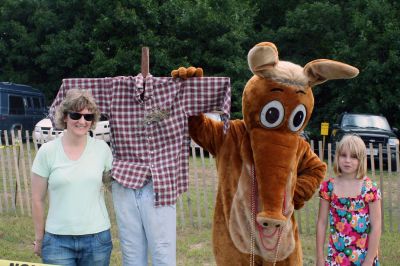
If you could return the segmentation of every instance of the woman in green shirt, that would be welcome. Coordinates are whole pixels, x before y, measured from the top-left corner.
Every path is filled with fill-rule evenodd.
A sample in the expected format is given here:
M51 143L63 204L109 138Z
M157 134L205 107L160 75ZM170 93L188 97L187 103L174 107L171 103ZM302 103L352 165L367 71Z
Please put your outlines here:
M94 129L100 113L93 98L88 91L73 89L68 92L63 102L57 110L55 121L57 128L66 129L61 137L44 144L39 150L35 158L32 168L32 210L35 229L35 242L34 253L41 257L44 263L63 265L109 265L112 246L110 231L110 222L104 199L102 187L102 177L104 172L111 170L112 156L109 146L103 141L88 136L88 130ZM47 218L45 221L45 199L47 192L49 196L49 208Z

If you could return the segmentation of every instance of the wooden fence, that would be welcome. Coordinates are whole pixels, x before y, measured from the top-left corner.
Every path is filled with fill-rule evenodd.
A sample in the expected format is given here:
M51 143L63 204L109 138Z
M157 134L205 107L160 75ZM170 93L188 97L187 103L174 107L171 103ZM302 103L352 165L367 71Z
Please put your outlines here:
M23 135L28 141L22 141L22 134L19 130L16 137L12 131L10 140L6 131L0 141L0 214L13 213L18 216L23 215L31 215L30 172L33 160L38 149L38 144L29 140L34 135L27 131ZM190 160L190 189L178 199L177 207L178 225L182 227L189 226L200 228L210 226L211 224L218 180L216 174L214 159L192 142ZM391 232L396 231L400 232L400 180L399 147L396 147L396 171L392 171L393 167L391 159L384 161L381 145L379 149L379 159L377 165L373 159L368 162L370 166L370 176L373 180L377 181L382 193L382 210L383 231L387 230ZM301 210L296 212L300 233L315 234L315 222L317 218L319 199L317 193ZM321 159L326 160L328 167L327 177L333 176L331 155L324 159L324 154L332 154L330 142L326 146L327 151L323 152L322 141L316 142L311 141L311 146ZM107 206L112 207L110 193L106 191ZM372 144L369 149L373 154ZM315 142L319 147L314 147ZM386 147L390 152L390 146Z

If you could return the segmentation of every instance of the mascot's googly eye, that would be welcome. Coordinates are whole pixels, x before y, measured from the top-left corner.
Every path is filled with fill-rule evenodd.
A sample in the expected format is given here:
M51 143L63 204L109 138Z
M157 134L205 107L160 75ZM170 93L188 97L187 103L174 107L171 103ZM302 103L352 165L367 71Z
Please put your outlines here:
M281 102L275 100L266 104L262 109L260 117L262 125L268 128L274 128L278 126L282 123L284 116L284 108Z
M294 132L298 131L303 125L304 124L307 112L305 106L301 104L301 105L296 106L296 107L291 114L289 120L289 129Z

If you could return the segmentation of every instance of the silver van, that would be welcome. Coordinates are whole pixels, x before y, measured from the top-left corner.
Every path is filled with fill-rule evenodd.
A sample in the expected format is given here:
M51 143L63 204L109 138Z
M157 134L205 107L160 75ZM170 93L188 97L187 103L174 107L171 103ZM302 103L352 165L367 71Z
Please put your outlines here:
M38 90L27 85L16 84L8 82L0 82L0 128L1 138L4 139L4 130L17 132L18 130L22 130L23 136L25 136L25 130L29 130L30 135L34 129L36 123L45 117L46 109L44 94Z

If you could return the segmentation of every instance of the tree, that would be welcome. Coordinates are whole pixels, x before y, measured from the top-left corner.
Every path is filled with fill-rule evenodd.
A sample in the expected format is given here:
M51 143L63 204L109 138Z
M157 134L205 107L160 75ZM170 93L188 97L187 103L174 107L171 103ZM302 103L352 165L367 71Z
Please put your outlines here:
M248 1L174 0L169 1L151 0L117 0L112 2L104 0L25 0L19 1L7 0L0 5L2 11L0 27L6 34L0 44L0 54L5 62L3 71L0 75L1 79L37 85L45 90L50 101L58 89L62 78L73 77L98 77L122 75L136 75L140 70L141 46L150 46L150 72L156 76L168 76L171 70L183 65L191 65L204 67L206 75L217 76L228 76L232 78L233 112L237 118L241 113L240 102L244 81L250 74L247 68L246 55L248 47L242 47L252 27L253 10Z
M302 3L286 13L286 23L276 31L275 39L281 52L280 57L303 65L311 60L319 58L328 58L348 63L360 68L360 75L353 80L331 82L320 85L313 90L316 99L314 113L309 126L316 136L321 122L325 121L333 123L341 111L355 111L373 113L381 113L387 116L392 124L397 125L400 121L397 115L399 94L394 87L398 78L393 73L398 73L399 42L396 38L399 34L398 5L386 0L373 0L361 1L324 1L308 3Z
M227 76L231 78L232 88L232 118L241 118L241 95L246 82L252 75L247 65L247 53L257 42L268 41L276 43L282 59L303 65L313 59L328 58L349 63L360 69L360 75L354 80L329 82L313 89L316 99L314 113L308 127L317 133L321 121L333 122L341 111L355 111L385 114L393 125L400 127L399 104L400 90L397 90L400 52L399 31L399 2L392 0L322 0L317 2L309 0L268 1L242 0L221 1L205 0L172 0L168 1L156 0L38 0L2 0L0 4L0 80L29 84L43 90L51 102L58 89L62 79L68 77L98 77L122 75L136 75L140 70L141 46L150 46L150 72L156 76L169 76L170 71L180 66L202 66L207 76Z
M33 22L30 18L30 14L31 10L35 10L37 6L35 2L24 0L19 1L5 0L1 3L0 14L0 76L2 80L23 83L34 83L40 78L41 74L36 67L34 60L40 53L40 49L34 31L32 31L33 26Z

